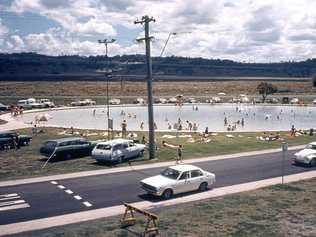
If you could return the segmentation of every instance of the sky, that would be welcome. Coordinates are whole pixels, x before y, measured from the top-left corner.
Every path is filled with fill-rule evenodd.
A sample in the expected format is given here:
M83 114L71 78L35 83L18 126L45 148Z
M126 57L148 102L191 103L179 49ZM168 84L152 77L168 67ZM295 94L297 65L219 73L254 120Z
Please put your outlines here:
M311 0L145 0L0 0L0 53L33 52L49 55L80 55L84 56L105 54L105 46L98 43L98 39L116 39L115 43L109 45L109 56L128 54L144 54L144 43L140 43L135 40L144 36L143 26L133 22L145 15L152 16L156 21L150 23L151 34L154 38L152 42L152 56L159 56L170 33L177 33L172 34L164 52L163 56L176 56L227 59L243 62L264 62L299 61L314 57L316 50L316 0Z

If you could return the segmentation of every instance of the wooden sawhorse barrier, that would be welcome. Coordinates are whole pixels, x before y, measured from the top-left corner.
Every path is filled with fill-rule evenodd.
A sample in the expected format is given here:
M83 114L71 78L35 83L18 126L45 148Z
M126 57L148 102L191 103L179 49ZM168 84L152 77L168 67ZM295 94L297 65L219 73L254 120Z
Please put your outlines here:
M147 218L147 222L142 236L145 237L146 237L147 234L151 233L155 233L155 235L158 235L159 233L157 224L158 216L149 212L142 210L131 205L126 203L124 203L125 208L126 206L125 212L122 219L121 220L121 227L123 228L137 224L136 223L136 219L134 215L134 211L135 212L142 214Z

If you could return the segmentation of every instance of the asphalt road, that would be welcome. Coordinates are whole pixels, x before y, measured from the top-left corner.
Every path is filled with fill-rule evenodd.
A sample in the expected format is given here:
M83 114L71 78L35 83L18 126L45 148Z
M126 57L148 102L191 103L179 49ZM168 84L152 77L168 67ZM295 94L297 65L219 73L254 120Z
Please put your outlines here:
M164 168L155 168L139 171L135 171L104 175L71 179L56 181L65 187L65 189L58 188L58 186L49 182L45 182L7 187L0 188L0 194L6 194L17 193L31 207L12 210L0 211L0 225L19 222L36 219L77 212L116 205L120 205L124 202L134 202L146 200L155 202L158 198L153 198L145 194L139 185L139 180L159 173ZM216 174L216 183L212 188L220 187L276 177L281 175L282 156L281 152L268 154L221 160L196 163L197 166ZM292 165L292 158L295 151L289 151L285 164L285 175L299 173L316 169L312 168ZM83 200L76 200L73 195L79 195ZM89 202L93 206L87 207L82 202ZM69 194L64 191L69 188L74 194Z

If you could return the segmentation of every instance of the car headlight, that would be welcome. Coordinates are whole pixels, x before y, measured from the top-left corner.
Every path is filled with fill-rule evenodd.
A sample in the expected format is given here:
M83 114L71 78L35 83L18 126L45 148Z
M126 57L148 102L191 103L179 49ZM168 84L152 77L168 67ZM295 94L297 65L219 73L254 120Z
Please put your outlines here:
M309 155L304 159L313 159L315 156L315 154L311 154Z

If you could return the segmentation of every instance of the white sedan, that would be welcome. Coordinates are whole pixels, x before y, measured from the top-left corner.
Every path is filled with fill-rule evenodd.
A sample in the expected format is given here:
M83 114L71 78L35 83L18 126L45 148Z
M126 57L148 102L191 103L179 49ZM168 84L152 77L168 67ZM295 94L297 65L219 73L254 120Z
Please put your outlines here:
M144 179L140 182L141 186L147 193L162 197L165 199L171 198L173 194L177 194L196 190L203 191L207 190L208 185L212 185L215 181L215 174L205 171L200 168L196 166L190 165L176 165L170 167L166 169L158 175Z
M308 165L312 166L316 166L316 142L311 142L313 143L310 143L302 150L296 153L295 154L294 163L298 164L299 163Z

